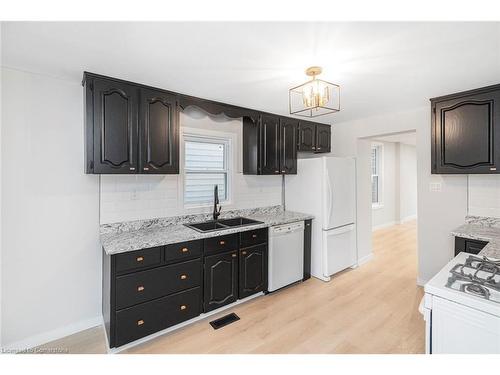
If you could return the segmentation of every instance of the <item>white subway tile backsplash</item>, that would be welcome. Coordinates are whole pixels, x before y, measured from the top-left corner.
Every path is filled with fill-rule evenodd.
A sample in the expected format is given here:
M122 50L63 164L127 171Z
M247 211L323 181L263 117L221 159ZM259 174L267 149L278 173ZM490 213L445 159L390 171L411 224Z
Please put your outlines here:
M468 215L480 216L500 217L500 175L469 175L468 192Z
M182 174L178 175L101 175L100 186L100 224L134 220L138 220L198 213L211 213L211 206L185 209L182 200ZM200 129L215 130L235 134L236 140L233 151L235 158L233 163L232 194L232 201L230 205L223 205L223 210L261 207L279 205L281 204L281 176L250 176L241 174L241 144L242 128L240 120L223 120L219 118L215 119L200 112L191 116L181 113L181 128L186 127Z

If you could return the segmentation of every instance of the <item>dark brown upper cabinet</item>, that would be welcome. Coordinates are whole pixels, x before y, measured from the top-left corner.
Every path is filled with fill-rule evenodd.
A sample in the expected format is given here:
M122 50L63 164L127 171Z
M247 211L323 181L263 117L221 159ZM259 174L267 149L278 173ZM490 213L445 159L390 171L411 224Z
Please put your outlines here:
M280 120L278 116L266 115L262 115L261 120L261 140L260 144L261 148L261 157L260 174L266 175L275 174L281 174L280 163Z
M215 115L223 113L230 118L243 118L243 174L260 175L297 174L297 151L315 152L330 152L331 135L330 126L261 112L255 110L186 95L92 73L85 72L83 79L85 94L85 172L93 174L179 174L179 112L190 106L196 106L211 114Z
M175 96L164 93L160 91L145 89L141 89L140 122L140 167L141 173L170 174L179 174L179 165L178 150L179 126L177 106L177 100Z
M297 146L298 151L307 152L314 152L315 150L316 139L315 134L316 128L316 124L308 122L301 121L299 125L298 136L298 148Z
M281 146L281 150L280 167L281 173L288 174L297 174L297 138L298 120L287 118L281 118L280 124Z
M331 151L331 129L330 125L320 124L304 121L300 121L298 128L298 135L297 150L303 152L326 153Z
M432 114L431 153L431 170L433 174L485 174L498 173L497 169L500 165L500 84L483 88L431 99Z
M297 132L298 120L266 114L262 114L260 118L256 121L249 118L243 118L243 174L265 175L297 174Z
M86 147L85 151L86 159L86 173L103 174L130 174L141 173L174 174L179 173L179 151L178 147L179 137L178 105L175 95L126 82L107 78L86 73L84 77L85 97Z
M87 172L99 174L112 173L136 173L137 169L138 129L138 92L136 87L127 84L106 80L96 79L86 83L86 95L87 147L86 152L87 166Z
M331 129L330 125L316 124L316 152L319 153L326 152L330 152L331 150Z

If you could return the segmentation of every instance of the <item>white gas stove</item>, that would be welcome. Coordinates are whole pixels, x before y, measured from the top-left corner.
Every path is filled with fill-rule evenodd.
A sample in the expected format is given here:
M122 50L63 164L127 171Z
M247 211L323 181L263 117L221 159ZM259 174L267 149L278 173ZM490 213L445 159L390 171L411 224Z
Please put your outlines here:
M465 253L460 253L451 261L434 277L425 286L425 291L423 311L426 322L426 352L431 353L500 353L500 260L487 258Z

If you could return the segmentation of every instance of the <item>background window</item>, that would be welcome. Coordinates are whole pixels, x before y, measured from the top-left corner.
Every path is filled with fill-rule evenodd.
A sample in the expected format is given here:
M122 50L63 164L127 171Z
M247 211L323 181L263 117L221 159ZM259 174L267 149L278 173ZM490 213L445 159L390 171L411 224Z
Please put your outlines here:
M376 206L381 204L382 199L381 194L381 183L380 168L381 160L380 162L381 156L381 145L377 145L372 147L371 164L371 174L372 196L372 205Z
M184 138L184 167L185 171L184 192L184 205L200 205L209 203L213 203L213 197L214 185L218 185L219 200L221 203L228 200L228 165L229 143L229 139L191 136L186 135Z

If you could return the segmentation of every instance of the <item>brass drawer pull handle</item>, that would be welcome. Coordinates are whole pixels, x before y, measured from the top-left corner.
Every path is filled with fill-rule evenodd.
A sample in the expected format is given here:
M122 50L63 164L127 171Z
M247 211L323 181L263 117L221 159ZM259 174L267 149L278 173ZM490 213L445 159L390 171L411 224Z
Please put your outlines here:
M257 234L252 234L252 238L257 238Z
M140 326L144 324L144 320L140 319L142 320L138 320L137 322L137 326Z
M144 259L144 257L142 256L140 256L136 258L137 263L138 262L142 262Z
M137 289L137 291L140 292L144 291L145 287L144 289L144 286L140 285L142 286L138 286Z
M187 306L185 305L181 305L180 308L180 310L186 310L187 308Z
M221 244L219 245L225 245L226 242L222 240L223 241L218 242Z
M238 254L234 253L232 255L233 259L235 257L237 257L237 255Z
M187 275L184 274L180 276L180 279L183 280L187 279Z
M184 253L185 253L189 251L187 247L185 247L180 250Z
M248 253L246 251L242 251L242 255L246 255Z

